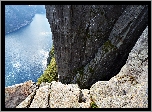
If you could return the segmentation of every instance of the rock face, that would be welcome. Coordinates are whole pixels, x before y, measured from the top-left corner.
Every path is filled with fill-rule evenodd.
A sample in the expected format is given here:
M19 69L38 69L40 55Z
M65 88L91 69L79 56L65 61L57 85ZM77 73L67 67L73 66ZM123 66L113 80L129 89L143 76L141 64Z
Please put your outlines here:
M119 6L122 7L118 10L115 6L81 6L78 8L74 6L46 6L47 12L47 17L54 17L53 18L62 16L69 11L61 13L61 9L66 11L67 9L79 11L79 8L83 8L82 12L87 10L90 7L92 11L94 8L99 11L104 10L104 15L103 17L107 18L105 21L108 21L108 18L114 17L116 15L107 15L105 11L110 12L112 7L114 13L116 9L119 11L124 9L121 13L117 13L119 17L113 24L112 30L105 30L110 32L108 36L98 40L93 48L93 37L88 37L91 39L86 39L87 43L89 42L89 46L85 47L85 51L89 50L89 52L84 52L84 59L79 62L80 64L71 63L68 62L73 62L72 58L77 61L77 56L72 53L76 51L68 50L67 54L65 54L67 49L60 49L60 44L62 48L67 46L69 47L71 41L75 42L71 46L73 50L77 49L78 51L79 48L75 41L77 41L76 36L78 39L84 39L83 33L79 34L80 38L76 32L74 37L73 35L70 39L68 35L73 33L69 30L68 34L64 35L65 31L61 36L60 33L60 24L65 23L59 19L50 20L48 21L52 21L52 27L58 29L54 32L54 36L58 34L58 37L54 37L54 42L56 46L55 50L57 54L56 57L57 60L59 55L62 61L58 60L59 73L61 82L41 83L39 87L31 81L25 82L25 83L5 88L5 107L8 108L74 108L90 108L93 101L99 108L148 108L148 27L144 27L147 23L147 6L129 6ZM111 73L116 73L116 71L125 60L126 55L127 57L127 61L125 63L118 74L114 76L108 74ZM95 47L97 47L97 52L91 57L89 62L83 61L87 58L89 59L87 55L92 56L89 53L95 52ZM66 68L66 67L74 65L78 67L78 66L82 64L83 66L77 69ZM106 75L108 77L113 76L109 81L99 81L97 80L105 79ZM61 75L63 68L60 69L64 64L65 72ZM90 30L93 27L89 27L89 35L94 29ZM73 16L70 16L72 20L76 15L72 12ZM129 52L130 46L134 46L130 52ZM77 84L63 84L65 83L79 83ZM49 13L49 10L55 10L51 13ZM82 22L79 24L83 26L83 21L79 20ZM79 41L81 46L83 43L83 41ZM70 23L64 27L65 30ZM105 43L101 44L104 39L105 39ZM74 73L71 76L67 73ZM81 89L84 88L88 88L90 85L89 89ZM80 53L80 50L75 53ZM130 56L127 56L128 51ZM67 18L68 17L64 20L69 21ZM131 22L127 23L129 19ZM121 41L118 40L122 37ZM90 50L91 47L94 51ZM56 20L56 24L53 23ZM106 27L106 22L104 22L104 23ZM57 24L59 26L54 27ZM62 52L64 55L60 55ZM64 82L63 79L67 79ZM92 85L93 82L97 82ZM53 14L53 16L48 15ZM75 19L74 23L77 21ZM96 22L94 24L98 25ZM74 38L74 40L69 40ZM87 18L83 18L84 20ZM72 26L69 28L73 28ZM120 37L116 37L119 35Z
M78 86L77 84L70 84L66 85L59 82L52 81L51 83L42 83L39 88L40 89L37 89L35 93L31 93L24 101L19 104L16 108L89 108L90 106L90 99L89 90L81 90Z
M148 22L148 6L144 5L83 5L46 5L46 15L50 24L53 36L53 42L55 50L55 57L58 65L59 81L65 84L72 83L76 83L82 88L90 88L92 84L100 80L109 80L113 76L117 74L125 63L130 52L133 47L143 31L146 27Z
M33 5L5 5L5 34L15 31L29 24L30 22L31 24L32 19L35 15L37 13L45 13L45 8L43 6Z
M94 101L96 105L100 108L148 108L148 27L147 27L142 34L129 54L126 64L124 65L119 73L108 81L99 81L92 85L90 89L91 90L85 89L80 89L77 84L63 84L60 82L56 82L54 81L50 83L42 83L35 93L31 93L23 102L19 104L16 108L90 108L91 106L91 102Z
M136 108L148 108L148 27L147 27L129 54L129 56L125 65L124 65L119 73L108 81L100 81L94 84L90 89L90 94L97 105L101 108L131 108L129 107Z
M26 81L28 82L23 83L8 87L5 88L5 108L14 108L24 100L25 100L25 98L31 94L36 88L36 85L31 81Z

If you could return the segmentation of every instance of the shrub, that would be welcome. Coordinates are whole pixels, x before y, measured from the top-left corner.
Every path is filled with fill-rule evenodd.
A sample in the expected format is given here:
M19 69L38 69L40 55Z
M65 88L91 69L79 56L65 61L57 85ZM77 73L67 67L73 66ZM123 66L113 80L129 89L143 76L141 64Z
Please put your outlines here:
M53 55L55 55L54 50L54 46L52 46L52 48L50 52L50 56L52 57L56 57Z
M57 66L56 61L54 55L54 48L53 46L50 52L51 56L51 58L52 58L49 65L47 67L43 74L36 80L38 80L37 84L41 84L43 82L49 82L49 83L53 81L57 81L58 79Z

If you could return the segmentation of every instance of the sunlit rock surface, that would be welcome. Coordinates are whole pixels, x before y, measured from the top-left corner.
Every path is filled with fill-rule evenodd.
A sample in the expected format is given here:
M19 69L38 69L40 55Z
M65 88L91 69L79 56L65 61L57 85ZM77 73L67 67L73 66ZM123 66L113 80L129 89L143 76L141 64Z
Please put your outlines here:
M46 16L50 25L53 36L53 42L55 50L55 57L58 65L59 81L65 84L70 83L76 83L82 88L90 88L92 84L100 80L108 80L119 72L122 67L126 62L129 53L142 33L146 27L148 23L148 6L144 5L84 5L46 5Z
M101 108L144 108L148 108L148 27L147 27L142 34L129 54L129 56L126 63L122 68L120 72L115 76L113 77L108 81L100 81L92 85L92 86L90 89L90 94L97 105Z
M35 91L36 87L37 86L33 83L35 82L29 81L27 81L27 82L19 84L18 84L11 86L5 88L5 107L8 108L14 108L24 100L34 91Z
M30 106L30 108L45 108L49 107L48 103L49 97L49 85L47 85L42 87L41 87L37 90L35 95Z
M82 90L79 88L77 84L70 84L66 85L61 83L62 82L57 82L53 81L52 83L44 83L40 85L39 90L38 88L34 94L34 92L29 95L26 99L17 106L15 107L18 108L89 108L91 100L90 99L90 95L89 90L86 89Z

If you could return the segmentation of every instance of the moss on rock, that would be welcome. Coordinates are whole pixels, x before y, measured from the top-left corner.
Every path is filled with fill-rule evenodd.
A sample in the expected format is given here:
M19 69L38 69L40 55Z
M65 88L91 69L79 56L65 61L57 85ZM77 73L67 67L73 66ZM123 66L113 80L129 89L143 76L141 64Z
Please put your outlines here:
M89 66L89 71L92 75L94 73L94 69L90 67Z
M117 47L113 45L109 39L108 41L106 41L103 45L102 50L106 52L105 53L109 52L110 51L118 49L116 48Z

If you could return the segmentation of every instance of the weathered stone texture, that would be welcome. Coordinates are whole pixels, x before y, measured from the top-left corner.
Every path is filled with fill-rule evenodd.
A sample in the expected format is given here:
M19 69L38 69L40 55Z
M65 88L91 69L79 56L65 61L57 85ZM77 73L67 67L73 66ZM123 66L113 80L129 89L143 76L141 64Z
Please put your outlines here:
M62 82L57 82L53 81L51 87L50 96L49 105L50 103L50 108L81 108L79 107L84 108L89 108L90 106L90 98L88 93L90 93L86 90L83 90L81 91L77 84L70 84L66 85L61 83Z
M19 84L18 84L8 87L5 88L5 108L14 108L24 100L25 100L28 95L29 95L35 90L36 86L34 83L35 82L29 81L27 81L27 82Z
M112 77L109 81L100 81L94 84L90 89L90 94L97 105L98 107L103 108L148 108L148 27L147 27L142 34L133 48L129 54L129 56L126 63L122 68L120 72L116 76Z
M61 83L62 82L57 82L53 81L51 87L50 95L50 99L49 103L51 108L67 108L69 107L74 108L74 106L76 107L78 105L79 95L80 90L77 85L75 85L73 84L68 86ZM73 105L74 104L76 105Z
M24 101L17 106L17 108L90 108L91 106L90 104L93 100L99 108L147 108L148 106L148 26L143 32L142 34L129 54L128 58L125 64L117 75L113 77L108 81L99 81L92 85L90 89L91 90L85 89L80 89L78 85L76 84L63 84L60 82L53 81L50 83L42 83L39 88L40 89L35 90L36 92L31 93Z
M90 89L91 90L85 89L80 89L77 84L68 84L68 85L53 81L52 83L42 83L37 91L38 92L32 93L21 103L16 107L19 108L33 108L31 107L38 108L90 108L91 106L90 104L93 100L99 108L147 108L148 106L148 27L147 27L142 34L129 54L128 58L125 64L117 75L113 77L108 81L99 81L92 85Z
M39 87L30 81L23 84L18 85L11 87L5 88L5 107L8 108L72 108L89 108L92 106L90 104L93 100L99 108L148 108L148 25L145 30L144 28L147 23L147 6L139 5L141 6L121 6L117 9L117 7L113 6L82 6L78 7L74 6L63 6L46 6L47 12L47 17L55 20L48 19L52 26L53 30L54 38L56 53L57 53L56 58L58 60L59 68L59 75L64 76L60 78L61 82L52 81L51 83L41 83ZM85 18L82 16L85 11L89 11L92 10L99 12L105 16L100 16L109 20L113 17L115 18L114 23L109 31L109 36L106 36L99 41L97 43L93 44L93 40L86 39L87 42L90 41L90 45L86 47L83 51L89 50L88 54L87 52L81 54L82 60L75 63L73 63L73 59L77 61L77 55L74 54L77 47L78 52L84 43L79 40L83 39L85 34L81 33L78 36L78 33L75 27L79 30L79 26L84 25ZM80 25L76 25L73 24L78 22L76 19L74 11L79 12L79 8L84 10L79 14L83 21L78 17L78 20L81 21ZM116 8L118 11L117 17L116 18L113 13L112 15L107 15L106 10L109 14L112 9L113 9L115 13ZM118 74L114 76L108 74L117 72L123 63L125 63ZM113 77L108 81L98 81L106 78L104 76L109 77ZM103 20L104 22L100 24L105 26L110 23ZM71 76L67 76L74 71L79 71ZM91 86L90 90L86 89L81 89L78 87L85 88ZM72 35L71 30L75 31L73 36L70 38L69 35ZM84 17L87 17L86 21L90 16L84 14ZM92 53L95 55L90 58L88 58ZM77 83L79 84L63 84L66 83L70 83ZM78 44L73 43L71 46L71 41L75 42ZM63 17L66 17L66 19L63 22ZM87 58L89 59L89 61L84 60ZM72 68L69 67L74 67L75 65L76 69ZM70 22L71 20L75 22L73 23ZM74 28L70 25L75 25ZM65 29L67 28L71 28L70 30ZM90 85L94 82L97 82L92 85ZM64 48L69 48L69 52L68 50ZM91 51L90 48L95 49ZM90 34L93 29L88 33ZM54 12L48 12L52 10ZM119 12L120 9L123 12ZM61 24L65 24L66 22L66 26ZM121 36L121 42L119 40ZM92 45L96 45L96 46L92 47ZM95 51L96 47L98 51ZM72 48L75 51L71 51ZM127 57L127 61L124 59ZM63 79L67 79L64 82ZM58 59L59 58L60 56L61 60ZM69 73L67 75L64 73ZM98 22L93 24L97 24ZM91 39L92 37L88 37ZM79 41L79 45L77 42ZM130 46L134 46L133 48ZM127 56L128 52L129 56ZM63 70L64 67L65 72ZM105 11L102 13L100 12ZM70 39L72 38L75 40Z
M86 89L82 90L79 88L77 84L70 84L66 85L59 82L52 81L51 83L42 83L38 89L33 92L22 102L15 108L89 108L90 106L90 102L91 102L90 98L90 94L89 90Z
M55 50L55 56L57 63L58 67L59 79L62 83L78 83L81 88L90 88L92 84L93 84L97 81L102 80L108 80L119 72L121 68L125 63L127 59L129 53L135 44L137 40L143 31L146 27L148 22L148 6L144 5L118 5L120 6L114 5L80 5L46 5L46 15L50 24L51 29L53 34L53 42Z
M24 101L19 104L16 108L29 108L30 105L32 100L34 97L36 93L36 90L30 94Z
M41 87L36 91L36 95L35 95L33 100L29 108L45 108L49 107L48 101L49 99L49 85L48 85Z

